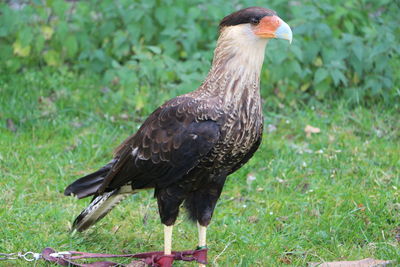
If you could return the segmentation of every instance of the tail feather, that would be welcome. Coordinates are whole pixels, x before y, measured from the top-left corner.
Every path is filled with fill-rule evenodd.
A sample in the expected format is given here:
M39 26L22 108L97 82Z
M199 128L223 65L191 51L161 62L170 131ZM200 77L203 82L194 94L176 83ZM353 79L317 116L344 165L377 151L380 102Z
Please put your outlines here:
M110 212L113 208L128 196L131 194L127 193L120 193L124 190L117 189L103 194L93 198L93 199L89 206L84 210L81 213L75 220L73 224L73 229L81 232L85 230L97 222Z
M105 177L111 169L115 161L115 159L105 166L95 172L78 179L71 184L65 189L64 194L68 196L68 195L72 195L76 196L80 199L89 196L94 195L99 189L103 182Z

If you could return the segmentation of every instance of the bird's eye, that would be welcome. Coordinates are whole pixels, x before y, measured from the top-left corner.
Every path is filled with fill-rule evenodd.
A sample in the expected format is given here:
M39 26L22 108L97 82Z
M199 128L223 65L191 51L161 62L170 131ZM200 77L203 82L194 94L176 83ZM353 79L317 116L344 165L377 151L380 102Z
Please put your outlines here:
M258 25L260 21L260 19L256 18L254 18L254 17L250 19L250 23L253 25Z

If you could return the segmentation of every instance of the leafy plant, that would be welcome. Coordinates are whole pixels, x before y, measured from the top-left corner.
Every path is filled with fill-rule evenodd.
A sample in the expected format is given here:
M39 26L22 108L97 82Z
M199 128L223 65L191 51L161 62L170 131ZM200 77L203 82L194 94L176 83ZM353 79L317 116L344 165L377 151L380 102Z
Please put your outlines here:
M287 54L283 57L274 52L269 59L287 67L271 71L271 80L280 81L278 97L283 98L295 98L299 89L304 93L303 97L308 98L313 95L318 99L322 99L342 96L354 103L392 100L399 96L399 71L395 66L399 66L400 59L399 55L400 49L398 45L400 32L397 26L395 13L398 8L397 3L385 0L372 2L360 0L341 2L327 0L323 1L303 1L303 3L294 3L283 8L292 20L295 39Z
M36 0L23 4L15 5L0 3L0 72L15 73L30 69L47 67L100 75L105 85L123 90L133 90L133 98L139 110L145 107L144 103L160 97L164 98L193 89L199 85L209 66L217 34L218 22L223 16L239 8L252 5L266 5L261 1L235 1L228 3L222 0L202 1L121 0L111 1L90 0L86 1ZM296 104L298 100L321 101L344 96L351 103L394 102L399 99L400 33L397 16L398 4L394 1L382 0L376 1L352 0L342 3L332 0L317 1L307 0L301 2L293 1L274 0L269 2L269 7L276 10L294 29L294 42L284 53L281 47L277 53L278 46L287 45L278 41L270 42L267 52L267 66L263 73L263 96L269 102Z

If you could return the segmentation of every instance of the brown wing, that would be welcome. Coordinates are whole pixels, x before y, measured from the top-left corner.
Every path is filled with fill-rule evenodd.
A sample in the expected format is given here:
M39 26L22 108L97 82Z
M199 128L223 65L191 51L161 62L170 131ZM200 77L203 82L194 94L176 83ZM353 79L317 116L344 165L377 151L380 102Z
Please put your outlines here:
M144 123L135 135L127 139L116 151L116 162L106 177L98 192L99 193L117 188L130 182L133 188L165 187L179 180L192 169L196 167L201 158L208 154L220 137L220 127L213 114L208 114L207 109L204 108L204 103L197 102L190 98L181 98L172 100L156 110Z

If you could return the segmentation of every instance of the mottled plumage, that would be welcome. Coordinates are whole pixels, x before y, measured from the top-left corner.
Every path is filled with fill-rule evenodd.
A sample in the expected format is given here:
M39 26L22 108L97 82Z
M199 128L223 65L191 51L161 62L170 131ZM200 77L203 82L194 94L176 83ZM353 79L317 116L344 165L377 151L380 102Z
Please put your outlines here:
M249 160L260 145L262 135L263 121L259 83L259 77L264 57L264 53L268 38L258 37L273 33L281 23L275 12L268 9L255 7L242 10L225 17L220 24L220 34L215 51L211 70L202 85L196 90L168 101L150 115L136 133L124 141L116 150L114 159L99 171L77 180L65 189L65 195L75 194L80 198L94 195L93 203L76 220L74 225L77 230L83 230L100 219L115 205L128 194L143 189L153 188L157 199L162 223L168 226L173 225L178 215L180 204L184 204L191 218L198 221L200 225L205 226L209 224L216 204L228 175L234 172ZM277 25L266 25L271 21L261 19L274 16ZM290 29L286 23L284 30Z

